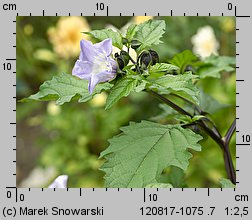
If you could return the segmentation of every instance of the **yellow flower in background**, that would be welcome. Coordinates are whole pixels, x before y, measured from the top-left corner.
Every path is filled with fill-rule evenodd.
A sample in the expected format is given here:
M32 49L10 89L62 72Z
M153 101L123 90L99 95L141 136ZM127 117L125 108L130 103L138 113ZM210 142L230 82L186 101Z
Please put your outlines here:
M81 32L85 32L90 31L90 28L88 23L86 19L82 17L78 17L73 16L69 17L61 17L58 21L56 25L56 27L52 27L48 29L48 33L49 41L53 44L53 48L56 53L60 56L66 59L73 57L77 57L79 55L80 49L80 40L83 39L89 39L89 37Z
M151 19L153 19L153 16L134 16L133 19L133 23L138 24L142 23Z
M57 105L56 104L56 103L52 101L50 102L49 102L47 106L47 110L48 114L53 115L51 116L55 116L61 113L61 107Z
M235 21L233 17L224 17L224 18L220 20L221 24L221 28L226 32L228 33L234 31L235 29Z
M191 41L193 45L193 52L198 55L202 58L205 58L211 55L211 54L218 55L219 43L216 38L214 32L213 28L210 26L205 26L200 28L199 28L197 32L193 37L192 35Z
M105 102L106 104L107 94L103 92L99 94L96 94L90 102L90 105L93 107L103 107L105 104Z
M30 24L26 24L24 27L24 33L29 36L33 34L34 30L33 26Z

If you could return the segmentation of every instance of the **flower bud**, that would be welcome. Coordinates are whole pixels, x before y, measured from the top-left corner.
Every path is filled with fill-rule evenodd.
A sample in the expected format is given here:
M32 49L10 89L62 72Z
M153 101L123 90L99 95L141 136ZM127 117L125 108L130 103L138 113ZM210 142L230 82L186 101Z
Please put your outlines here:
M132 40L131 43L131 47L132 49L136 49L140 47L141 46L141 42L140 42L137 40Z
M157 52L153 50L150 49L149 51L151 55L152 59L152 65L154 65L159 62L159 57Z

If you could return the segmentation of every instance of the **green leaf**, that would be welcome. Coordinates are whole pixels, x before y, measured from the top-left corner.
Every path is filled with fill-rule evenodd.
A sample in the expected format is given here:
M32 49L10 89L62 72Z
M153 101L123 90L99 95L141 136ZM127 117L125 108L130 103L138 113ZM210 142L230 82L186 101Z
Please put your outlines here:
M236 62L236 61L235 57L223 56L217 56L213 55L211 56L206 58L204 61L206 63L212 64L216 66L235 66Z
M139 84L135 87L135 92L139 93L139 92L143 91L146 87L146 86L149 82L145 80L141 80Z
M102 41L111 37L113 46L118 47L116 48L122 49L123 47L123 43L121 34L110 29L103 29L101 30L96 30L88 32L84 32L84 33L89 35L97 39L98 40Z
M152 66L150 66L149 71L150 74L163 73L171 73L178 72L179 70L179 68L178 67L171 64L163 63L158 63Z
M197 78L197 76L190 73L186 73L182 75L169 75L169 74L162 76L153 82L152 81L152 86L149 87L152 88L157 88L160 93L165 94L174 93L183 97L191 101L196 104L200 103L199 102L199 90L192 82L192 80Z
M199 101L200 101L199 105L201 109L205 112L212 114L213 114L223 108L225 108L229 106L229 105L220 103L215 99L211 96L207 94L201 90L200 93L200 97Z
M206 118L206 116L200 115L196 115L190 120L193 122L200 120L204 118Z
M151 183L153 184L149 184L144 187L145 188L172 188L174 187L170 184L166 183Z
M134 37L134 36L136 33L138 29L138 25L134 24L131 24L128 28L127 30L126 37L130 43L133 39Z
M106 160L101 169L106 173L105 178L105 183L107 187L144 187L149 184L156 183L164 169L172 165L180 168L186 170L189 164L189 160L192 156L190 152L186 149L190 148L197 151L202 150L198 142L203 138L189 129L185 129L178 125L163 125L156 123L145 121L140 122L142 123L130 123L129 126L121 128L122 133L109 140L110 146L104 151L101 154Z
M221 187L224 188L235 188L235 186L229 179L221 178L220 181Z
M219 67L217 66L210 66L206 65L202 67L197 71L200 77L201 78L212 77L216 78L220 78L220 73L224 71L226 72L230 72L234 70L234 68L226 66Z
M166 25L164 20L149 20L145 22L139 25L138 24L138 29L134 37L134 39L136 39L141 42L141 46L138 49L138 51L140 51L144 49L153 45L156 45L162 42L160 39L165 32Z
M172 185L177 188L181 188L186 186L185 181L185 174L183 170L177 167L172 166L171 169L171 170L169 174L169 180Z
M88 88L88 81L79 79L69 74L63 73L53 77L52 80L47 81L42 84L39 89L39 92L26 98L20 101L29 101L33 100L40 101L47 101L56 100L56 104L62 105L63 104L67 102L70 102L73 98L77 96L79 102L85 102L91 99L94 95L99 93L103 90L107 90L107 89L111 88L111 84L108 83L98 84L92 94L89 93Z
M197 56L195 56L190 50L186 50L182 52L175 55L170 62L172 64L179 67L180 68L182 73L183 73L186 66L189 65L190 65L198 59Z
M185 175L184 170L181 169L177 167L171 166L171 167L165 170L162 175L158 182L163 182L171 184L174 188L182 188L187 186L185 182Z
M129 95L135 88L137 86L138 80L133 78L127 78L125 77L116 82L116 83L112 88L110 91L109 95L108 95L105 108L106 110L110 108L118 101L123 97L125 97Z
M204 60L204 64L200 66L197 72L199 74L200 78L212 77L216 78L220 78L222 72L231 72L235 70L234 65L235 67L235 62L236 62L234 57L220 56L216 56L212 55Z

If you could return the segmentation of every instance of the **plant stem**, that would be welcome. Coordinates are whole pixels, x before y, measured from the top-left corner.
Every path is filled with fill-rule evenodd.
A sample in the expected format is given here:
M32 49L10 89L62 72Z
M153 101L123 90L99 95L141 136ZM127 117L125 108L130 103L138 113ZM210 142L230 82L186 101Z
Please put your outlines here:
M229 148L229 144L236 127L236 123L234 119L234 121L228 130L224 138L223 139L221 135L217 128L214 124L209 118L206 117L202 119L195 122L195 125L198 125L219 145L223 152L224 161L225 163L225 167L227 174L228 177L232 182L234 185L236 182L236 176L235 171L232 160ZM193 115L183 109L165 97L152 90L147 90L150 94L158 98L164 102L172 108L178 112L184 115L186 115L192 118L193 118ZM204 113L204 111L200 109L200 107L189 101L177 95L176 96L180 98L181 98L188 103L194 106L198 113ZM212 129L208 126L207 122L211 123Z
M134 64L136 68L138 73L140 74L141 72L138 65L138 61L137 63L129 54L129 47L128 49L128 53L130 61Z
M137 61L134 61L132 57L129 55L129 58L134 65L138 64L135 62Z
M224 138L223 139L225 143L229 144L230 141L232 136L233 135L235 130L236 130L236 119L235 119L228 130Z
M217 133L212 130L214 129L210 129L204 121L200 120L199 120L197 124L213 139L221 148L222 150L223 148L222 137L217 134Z
M229 179L231 180L233 184L236 184L236 176L234 167L231 156L230 152L229 145L231 138L234 133L236 129L236 120L234 120L227 132L225 136L222 140L223 140L223 146L224 150L223 151L225 163L226 169L227 170L229 171L228 174Z

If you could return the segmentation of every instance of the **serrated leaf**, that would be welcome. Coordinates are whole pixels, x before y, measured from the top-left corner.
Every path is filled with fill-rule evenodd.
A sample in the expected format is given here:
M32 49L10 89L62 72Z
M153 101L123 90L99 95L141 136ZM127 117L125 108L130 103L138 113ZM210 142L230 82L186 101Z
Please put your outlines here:
M105 178L105 183L107 187L144 187L149 184L156 183L164 169L172 165L180 168L186 170L189 164L189 160L192 156L188 149L189 148L198 151L202 150L198 143L202 138L201 136L188 129L184 129L178 125L163 125L156 123L145 121L140 122L142 123L130 123L129 126L121 128L122 133L109 140L110 146L104 151L101 154L106 160L101 169L106 173Z
M138 29L134 37L134 39L135 39L141 42L141 46L138 49L138 51L140 51L144 49L153 45L156 45L162 42L160 39L165 32L166 24L165 26L165 21L161 20L149 20L145 22L139 25L138 24Z
M151 183L153 184L149 184L143 188L172 188L174 187L170 184L166 183Z
M149 72L150 74L163 73L172 73L177 72L179 71L179 67L176 66L171 64L163 63L156 63L155 65L151 66L150 65Z
M220 181L221 187L224 188L235 188L235 186L229 179L221 178Z
M172 64L179 67L180 68L182 73L183 73L186 66L191 64L198 59L197 56L195 56L190 50L186 50L182 52L175 55L170 62Z
M185 73L187 74L179 75L171 75L169 74L162 76L153 82L152 81L152 86L149 87L152 88L157 88L160 93L165 94L174 93L183 97L191 101L196 104L199 104L199 90L192 82L192 80L197 78L197 76L193 75L190 73Z
M61 105L67 102L70 102L73 98L77 96L79 102L85 102L91 99L94 95L99 93L103 90L107 90L107 89L111 88L111 84L108 83L98 84L92 94L89 93L88 88L88 81L79 79L69 74L62 73L58 75L53 77L52 80L47 81L42 84L39 89L39 92L26 98L20 101L24 101L24 102L33 100L40 101L47 101L56 100L56 104L57 104Z
M102 41L111 37L113 46L118 47L116 48L122 49L123 47L122 37L120 33L118 32L116 32L110 29L104 29L100 30L96 30L88 32L86 32L84 33L90 35L98 40Z
M125 97L129 95L135 88L137 84L138 80L133 78L127 78L125 77L116 82L116 83L112 88L110 91L109 95L108 95L105 108L106 110L110 108L118 101L123 97Z
M127 30L126 37L130 43L133 39L135 34L138 29L138 25L134 24L131 24L128 28Z

